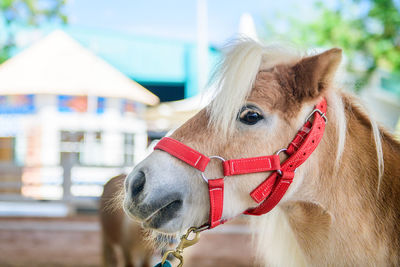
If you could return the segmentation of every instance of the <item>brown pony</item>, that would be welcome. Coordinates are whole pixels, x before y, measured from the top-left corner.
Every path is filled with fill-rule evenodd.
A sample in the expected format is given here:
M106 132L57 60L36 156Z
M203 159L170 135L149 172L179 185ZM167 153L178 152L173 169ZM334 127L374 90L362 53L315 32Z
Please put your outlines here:
M118 201L119 195L123 187L123 183L125 179L125 175L120 175L111 179L104 185L104 189L100 201L100 207L99 211L102 233L103 266L117 266L121 266L122 262L126 266L135 266L135 261L138 260L143 264L140 266L149 267L153 250L150 246L145 233L140 224L128 218L124 213L122 207L115 204L114 202ZM117 251L123 252L119 254ZM118 255L122 254L122 258Z
M229 47L215 78L217 91L215 97L209 105L173 133L171 137L208 156L217 155L227 159L232 159L270 155L281 149L287 147L314 107L323 98L327 99L328 107L326 115L328 120L322 141L305 163L298 168L293 182L282 200L271 212L260 217L253 217L253 225L257 240L257 250L265 265L276 266L400 266L400 146L389 133L378 127L354 97L340 91L333 79L341 60L341 49L332 49L320 54L304 56L280 46L266 46L245 39ZM167 153L157 150L136 166L127 178L124 208L129 215L143 222L144 226L166 233L184 232L190 226L200 226L207 222L209 213L209 203L207 187L202 178L200 172ZM267 172L234 176L225 178L224 208L222 218L230 218L258 205L248 194L267 177ZM221 164L213 159L206 171L208 177L221 177Z

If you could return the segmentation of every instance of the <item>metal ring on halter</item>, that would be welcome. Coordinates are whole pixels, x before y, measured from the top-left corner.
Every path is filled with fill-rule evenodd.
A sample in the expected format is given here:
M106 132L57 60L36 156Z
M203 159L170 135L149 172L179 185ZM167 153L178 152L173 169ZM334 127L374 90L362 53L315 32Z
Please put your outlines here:
M279 150L275 153L275 155L279 155L281 152L288 151L286 150L288 149L284 148ZM282 171L279 169L280 170L276 170L279 175L282 175Z
M222 161L223 163L225 160L225 159L219 156L210 156L209 158L211 159L209 160L214 159L218 159ZM203 179L207 184L208 182L209 179L206 177L205 178L204 172L201 172L201 175Z
M307 117L305 121L307 121L305 122L309 121L312 116L315 112L318 112L324 120L326 125L327 121L328 123L326 115L322 111L318 109L314 109L311 114Z
M211 227L207 224L206 225L199 227L192 231L195 233L198 233L208 229Z

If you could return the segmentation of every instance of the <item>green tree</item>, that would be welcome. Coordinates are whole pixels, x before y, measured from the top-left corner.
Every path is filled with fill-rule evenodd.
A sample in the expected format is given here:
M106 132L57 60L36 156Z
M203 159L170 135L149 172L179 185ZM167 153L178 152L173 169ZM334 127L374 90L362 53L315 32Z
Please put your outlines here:
M356 90L360 90L369 80L374 72L378 69L384 70L389 73L400 73L400 8L399 3L392 0L355 0L349 1L339 0L334 7L329 7L322 1L315 4L319 14L313 21L303 22L293 18L290 19L290 32L285 36L291 36L291 41L303 45L314 45L324 47L334 46L343 48L348 59L347 66L348 71L354 75L356 82ZM273 31L273 27L269 26L269 29Z
M9 58L15 46L15 34L18 29L30 27L36 27L48 22L54 22L65 23L67 22L67 18L63 10L65 4L65 0L0 0L0 21L2 21L4 25L3 27L0 26L2 41L0 41L0 63Z

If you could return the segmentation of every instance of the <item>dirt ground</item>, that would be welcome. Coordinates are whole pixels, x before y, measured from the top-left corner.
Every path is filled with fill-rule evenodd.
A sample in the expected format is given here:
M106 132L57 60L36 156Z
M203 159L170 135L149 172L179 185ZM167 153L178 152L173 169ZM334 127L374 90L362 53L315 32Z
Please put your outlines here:
M67 218L0 218L0 266L101 266L100 227L96 216L76 216ZM241 267L254 266L254 257L252 253L250 231L242 224L234 224L221 226L215 230L202 234L200 242L185 253L186 267L206 267L210 266L227 267ZM154 255L154 264L158 261L160 255Z

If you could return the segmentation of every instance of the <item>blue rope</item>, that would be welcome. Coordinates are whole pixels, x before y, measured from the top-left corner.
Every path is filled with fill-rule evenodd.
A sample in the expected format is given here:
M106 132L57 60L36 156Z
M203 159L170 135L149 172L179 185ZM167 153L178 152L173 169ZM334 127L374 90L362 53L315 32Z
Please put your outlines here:
M161 262L155 265L154 267L172 267L171 263L167 260L168 261L165 261L163 265Z

